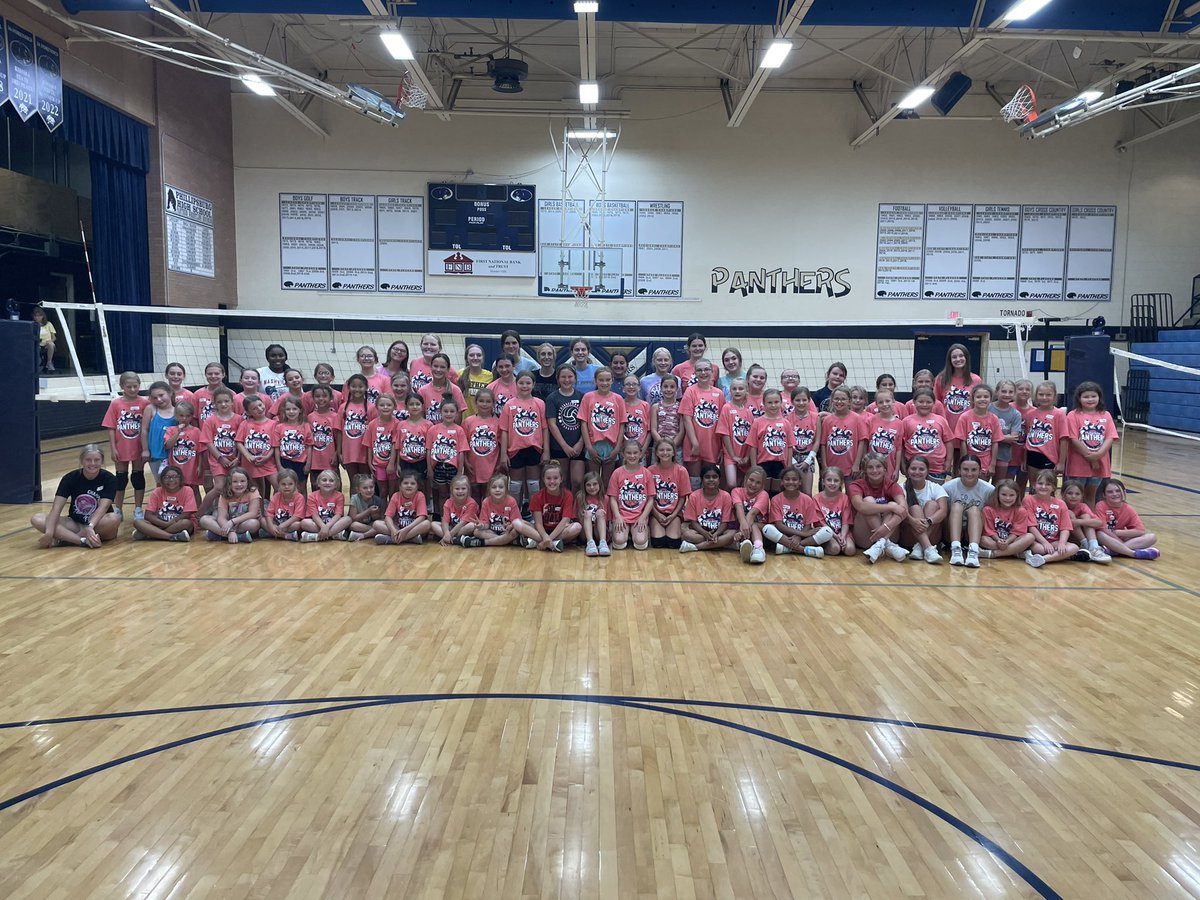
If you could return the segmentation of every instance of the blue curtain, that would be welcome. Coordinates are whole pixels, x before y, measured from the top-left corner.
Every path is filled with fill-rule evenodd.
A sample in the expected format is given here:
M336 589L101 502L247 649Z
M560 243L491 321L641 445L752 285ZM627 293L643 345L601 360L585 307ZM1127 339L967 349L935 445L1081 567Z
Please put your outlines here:
M105 304L150 305L150 293L146 175L149 169L149 127L66 86L64 96L64 126L66 139L89 149L92 186L93 245L89 251L98 299ZM153 369L150 319L146 315L111 314L106 316L115 369L147 372Z

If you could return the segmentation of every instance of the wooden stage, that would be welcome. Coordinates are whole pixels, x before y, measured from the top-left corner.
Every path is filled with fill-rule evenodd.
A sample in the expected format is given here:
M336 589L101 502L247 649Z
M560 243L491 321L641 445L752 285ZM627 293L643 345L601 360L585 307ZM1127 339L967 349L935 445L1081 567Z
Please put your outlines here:
M1046 566L985 560L979 571L904 562L776 557L750 568L732 554L618 553L608 560L521 551L331 545L117 543L97 551L36 549L26 507L0 507L0 897L12 898L357 897L727 897L1200 897L1200 485L1196 444L1130 432L1122 456L1133 503L1159 537L1160 561ZM52 443L44 456L48 493L76 459L79 438Z

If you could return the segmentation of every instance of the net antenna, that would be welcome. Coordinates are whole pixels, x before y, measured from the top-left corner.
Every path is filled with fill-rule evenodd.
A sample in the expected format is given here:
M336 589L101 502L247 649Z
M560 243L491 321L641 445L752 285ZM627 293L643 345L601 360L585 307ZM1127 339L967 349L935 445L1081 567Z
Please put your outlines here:
M1013 98L1001 108L1001 115L1005 122L1026 124L1037 118L1036 96L1032 88L1024 83L1017 91Z
M425 110L430 97L417 81L411 70L406 72L398 88L396 103L397 108L409 108Z

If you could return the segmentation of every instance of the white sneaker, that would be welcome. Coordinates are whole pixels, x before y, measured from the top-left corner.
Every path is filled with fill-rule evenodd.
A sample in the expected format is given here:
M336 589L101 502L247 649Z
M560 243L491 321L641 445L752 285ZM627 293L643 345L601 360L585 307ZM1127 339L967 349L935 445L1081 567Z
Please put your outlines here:
M603 557L607 557L611 555L611 552L609 546L606 541L602 540L598 543L597 547L599 555Z
M926 563L937 565L943 563L943 558L938 551L936 547L931 546L923 552L923 558Z
M1089 550L1091 561L1098 563L1106 564L1111 562L1112 557L1105 552L1103 548L1099 547L1095 547Z
M140 506L135 506L134 510L133 515L134 520L144 520L144 509Z
M585 555L588 557L594 557L599 556L597 544L593 541L588 541L585 548Z
M885 551L888 556L894 560L900 562L904 562L909 557L909 553L901 546L891 541L886 541Z
M309 532L304 532L299 539L303 542L314 542L318 541L318 534Z
M776 555L785 555L793 553L792 550L781 543L777 543L775 551Z
M698 547L694 544L687 541L681 541L680 547L679 549L681 553L698 552Z
M803 551L805 556L813 558L824 558L825 554L823 548L819 546L805 546Z
M821 545L826 543L833 539L836 535L832 528L828 526L824 526L813 535L813 538L816 544Z
M990 559L994 558L994 551L984 548L982 548L977 551L979 558L986 558Z
M386 545L392 543L390 535L386 534L376 534L373 541L378 545Z
M532 538L526 536L522 538L522 545L527 549L533 549L537 546L537 542Z
M1024 559L1028 565L1034 568L1039 568L1046 564L1045 557L1027 550L1024 555Z
M919 544L914 545L909 555L910 558L914 560L921 560L924 556L924 548Z
M965 567L980 568L979 551L972 549L968 549L965 561Z
M563 539L558 539L552 542L552 548L554 552L562 553L565 549L565 545Z
M351 531L348 535L346 539L349 542L357 542L363 540L364 534L360 532Z
M738 547L739 551L740 557L743 562L748 563L751 561L753 550L754 549L752 543L748 540L743 540Z
M885 552L888 542L884 539L879 539L863 553L869 560L871 564L876 563L880 557Z
M953 566L963 566L965 563L961 546L952 546L951 550L950 565Z
M763 564L766 560L765 550L761 547L753 548L748 561L752 564Z

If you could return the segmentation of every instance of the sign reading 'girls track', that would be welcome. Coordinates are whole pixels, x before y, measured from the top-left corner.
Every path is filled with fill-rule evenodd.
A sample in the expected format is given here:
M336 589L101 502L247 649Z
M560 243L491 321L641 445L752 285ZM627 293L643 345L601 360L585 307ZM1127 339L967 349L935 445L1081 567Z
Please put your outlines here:
M957 204L879 204L875 295L879 299L1017 300L1038 301L1084 300L1110 301L1117 211L1115 206L1077 205Z

